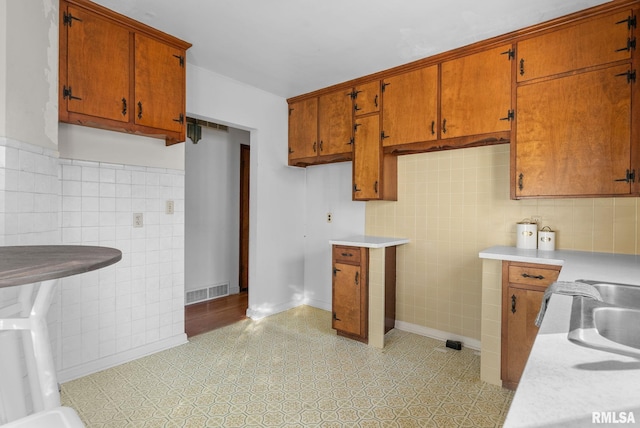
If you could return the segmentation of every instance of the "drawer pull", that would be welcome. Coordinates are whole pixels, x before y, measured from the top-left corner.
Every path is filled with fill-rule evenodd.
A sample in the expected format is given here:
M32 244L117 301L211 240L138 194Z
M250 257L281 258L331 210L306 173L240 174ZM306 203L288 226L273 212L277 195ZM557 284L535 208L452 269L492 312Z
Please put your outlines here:
M516 298L515 294L511 296L511 312L515 314L516 312Z
M525 278L529 278L541 280L545 278L544 277L543 275L531 275L526 273L522 273L521 276Z
M346 257L353 257L353 254L351 253L341 253L341 256Z

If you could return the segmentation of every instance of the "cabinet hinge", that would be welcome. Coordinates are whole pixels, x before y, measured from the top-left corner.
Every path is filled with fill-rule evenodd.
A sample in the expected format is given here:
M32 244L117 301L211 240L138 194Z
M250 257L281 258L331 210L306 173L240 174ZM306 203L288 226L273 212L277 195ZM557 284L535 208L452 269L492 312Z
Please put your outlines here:
M351 97L351 99L355 100L357 98L357 94L363 91L356 91L355 89L350 92L346 94L347 96Z
M514 49L508 49L510 50L501 53L501 55L507 55L508 60L512 60L515 59L515 53L516 53Z
M339 273L341 270L334 267L333 270L333 275L336 276L338 271Z
M502 118L500 118L500 120L504 120L509 121L514 120L515 116L515 113L513 109L511 109L510 111L509 109L507 116Z
M387 86L391 85L391 83L387 83L383 82L381 86L382 93L383 91L384 93L386 89L386 85Z
M633 170L628 170L627 168L625 178L617 179L613 180L617 182L635 183L635 169Z
M338 319L335 312L333 312L332 315L333 320L338 321L342 321L339 318Z
M75 17L70 13L66 12L64 12L63 17L63 25L71 27L74 20L82 22L82 19Z
M380 139L383 140L390 137L389 135L385 135L385 133L386 132L382 131L381 130Z
M82 100L82 98L78 97L72 95L72 88L70 87L63 86L63 99L69 99Z
M180 117L173 119L173 121L178 122L182 124L184 123L184 116L181 112L179 116Z
M635 83L636 79L636 72L635 70L631 70L626 72L615 75L615 77L617 77L626 76L627 80L627 83Z
M627 23L628 27L628 29L636 28L637 26L637 21L636 16L632 15L626 19L616 22L616 24L620 24Z
M184 57L181 55L176 55L174 54L173 56L179 59L179 63L181 67L184 67Z
M622 48L616 49L616 52L627 51L635 50L636 46L636 41L635 37L633 38L628 38L627 40L627 44L626 46Z

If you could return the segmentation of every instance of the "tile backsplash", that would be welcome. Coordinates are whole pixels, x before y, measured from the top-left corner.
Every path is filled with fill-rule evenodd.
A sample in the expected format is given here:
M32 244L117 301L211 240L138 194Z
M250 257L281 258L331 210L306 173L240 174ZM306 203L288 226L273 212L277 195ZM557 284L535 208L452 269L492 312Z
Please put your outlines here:
M402 156L398 158L398 202L366 202L366 234L409 238L411 243L398 247L397 285L397 319L402 322L480 340L482 280L482 264L477 252L492 245L516 245L515 224L525 218L540 217L540 227L549 226L556 231L556 248L588 251L638 254L640 250L640 198L587 198L511 200L509 196L509 144Z

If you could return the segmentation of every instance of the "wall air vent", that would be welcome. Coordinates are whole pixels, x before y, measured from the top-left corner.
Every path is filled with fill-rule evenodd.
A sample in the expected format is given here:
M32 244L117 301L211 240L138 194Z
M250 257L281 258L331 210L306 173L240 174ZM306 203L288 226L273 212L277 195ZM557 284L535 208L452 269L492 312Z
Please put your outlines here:
M202 302L229 295L229 283L224 283L222 284L216 285L196 290L186 292L185 299L185 305Z

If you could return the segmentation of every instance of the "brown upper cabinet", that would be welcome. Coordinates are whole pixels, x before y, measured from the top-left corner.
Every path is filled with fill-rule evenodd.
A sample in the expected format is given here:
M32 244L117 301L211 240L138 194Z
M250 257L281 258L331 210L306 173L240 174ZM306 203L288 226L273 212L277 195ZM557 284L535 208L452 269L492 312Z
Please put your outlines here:
M624 64L517 87L518 113L518 122L512 161L516 176L513 184L516 197L627 195L631 194L631 184L627 177L631 170L631 101L632 83L627 81L626 73L630 72L630 66Z
M441 92L441 135L442 139L493 133L503 131L510 131L513 114L511 103L511 92L512 48L510 44L447 61L442 63Z
M635 43L632 31L637 24L633 24L634 15L632 10L624 10L616 13L575 22L538 36L529 38L518 42L517 47L518 64L517 69L517 82L523 82L535 79L623 60L629 60Z
M59 98L59 121L166 139L167 145L185 141L186 52L190 44L140 23L87 0L68 0L60 2Z
M511 156L511 198L587 197L640 195L640 92L638 88L637 17L640 12L640 0L614 0L604 4L507 34L297 97L289 100L291 106L333 91L353 91L353 198L360 200L394 200L397 195L395 172L397 155L510 142Z
M640 173L638 93L636 79L636 66L633 61L636 20L633 10L623 10L568 24L554 30L518 43L518 57L516 94L517 112L516 132L511 144L511 192L513 198L542 197L606 196L622 196L636 194L640 191L637 174Z
M289 165L305 166L312 164L350 160L352 155L352 131L353 127L352 102L352 91L345 89L289 104Z
M374 81L355 87L353 94L354 101L353 106L355 116L354 121L353 167L352 194L353 200L397 200L397 156L383 153L382 141L385 138L380 126L381 92L381 81Z
M359 116L366 115L372 113L377 113L380 111L381 99L381 90L380 81L374 81L358 85L353 92L353 103L354 115Z
M383 104L382 120L383 134L383 143L385 147L415 142L436 140L438 125L438 67L434 65L384 79L382 83Z

